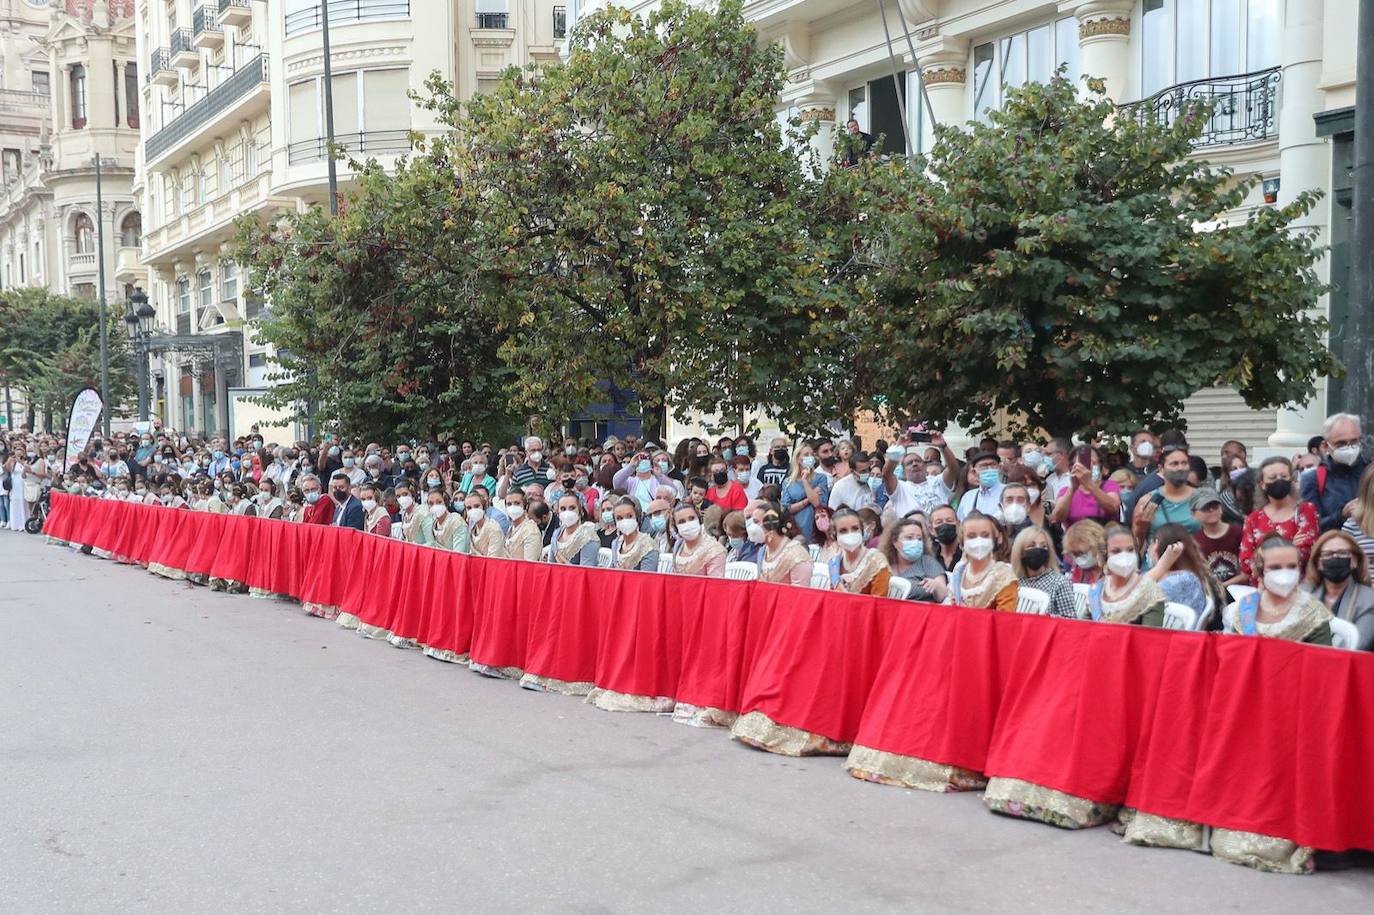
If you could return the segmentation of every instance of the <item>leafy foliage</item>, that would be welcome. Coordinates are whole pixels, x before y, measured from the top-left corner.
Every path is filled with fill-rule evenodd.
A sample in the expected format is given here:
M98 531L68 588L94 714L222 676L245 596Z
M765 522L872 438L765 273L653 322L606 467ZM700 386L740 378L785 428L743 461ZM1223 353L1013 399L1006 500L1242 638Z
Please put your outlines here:
M848 272L858 301L840 327L865 364L855 388L908 414L985 429L997 413L1051 432L1126 432L1142 423L1179 424L1182 400L1208 385L1234 384L1252 408L1310 398L1316 377L1340 370L1324 343L1325 319L1312 315L1322 288L1312 268L1320 253L1310 234L1294 229L1315 201L1307 194L1285 207L1261 207L1241 222L1226 221L1253 185L1188 155L1210 112L1199 106L1165 126L1119 114L1097 87L1081 102L1067 80L1015 91L990 123L961 130L943 126L932 154L911 164L872 161L832 179L861 200L856 262Z
M40 288L21 288L0 294L0 328L4 328L0 344L0 376L7 385L22 391L33 408L61 416L79 390L87 386L100 390L99 331L99 306L97 302L57 295ZM112 310L107 319L107 352L110 368L110 409L112 414L130 402L135 390L127 338L121 316Z

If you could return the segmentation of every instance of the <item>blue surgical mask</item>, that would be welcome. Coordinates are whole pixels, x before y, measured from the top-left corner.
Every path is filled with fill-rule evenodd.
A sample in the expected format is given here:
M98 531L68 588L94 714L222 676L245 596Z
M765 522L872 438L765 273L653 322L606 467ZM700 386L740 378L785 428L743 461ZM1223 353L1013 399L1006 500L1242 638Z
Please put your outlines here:
M816 464L816 458L810 454L802 457L801 462L801 466L805 469L809 470L814 468Z
M650 518L650 529L655 533L662 533L666 528L666 517L661 515L655 515Z
M924 553L924 543L920 540L901 541L900 548L901 554L906 560L914 562L920 559Z
M603 525L608 526L614 523L614 516L612 511L603 511L601 514L601 521Z
M230 461L230 466L233 471L239 471L241 467L241 463L237 460Z
M737 446L732 450L735 457L747 457L749 456L747 447L743 446Z
M979 471L978 476L980 487L987 489L995 487L1000 481L1000 470L993 468Z
M733 537L728 538L730 549L737 551L741 549L746 542L745 538Z
M213 456L216 461L222 460L225 456L224 452L219 450L213 451Z
M641 474L650 472L651 468L650 460L644 459L639 461L636 467L636 472Z
M904 466L898 463L894 468L893 472L895 479L900 481L904 479Z

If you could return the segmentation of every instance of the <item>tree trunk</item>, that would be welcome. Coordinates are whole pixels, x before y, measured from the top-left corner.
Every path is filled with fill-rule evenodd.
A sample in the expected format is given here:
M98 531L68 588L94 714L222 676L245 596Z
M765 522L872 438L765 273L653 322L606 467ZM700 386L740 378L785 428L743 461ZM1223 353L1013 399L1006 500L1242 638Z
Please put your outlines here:
M665 409L664 404L650 404L641 400L640 405L641 427L641 441L652 441L666 449L667 445L662 436L666 426Z

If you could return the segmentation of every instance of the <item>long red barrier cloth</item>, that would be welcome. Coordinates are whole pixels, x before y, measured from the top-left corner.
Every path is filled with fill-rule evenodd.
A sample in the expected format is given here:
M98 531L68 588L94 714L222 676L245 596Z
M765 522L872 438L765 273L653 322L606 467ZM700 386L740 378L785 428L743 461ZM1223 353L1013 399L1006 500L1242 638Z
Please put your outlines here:
M366 623L493 667L512 667L543 677L736 712L761 711L775 722L866 747L1024 780L1107 804L1125 803L1151 813L1276 836L1323 849L1374 848L1374 662L1371 654L1271 640L1083 622L855 596L780 585L475 558L332 527L184 511L54 493L45 531L56 539L106 550L119 559L207 574L354 613Z

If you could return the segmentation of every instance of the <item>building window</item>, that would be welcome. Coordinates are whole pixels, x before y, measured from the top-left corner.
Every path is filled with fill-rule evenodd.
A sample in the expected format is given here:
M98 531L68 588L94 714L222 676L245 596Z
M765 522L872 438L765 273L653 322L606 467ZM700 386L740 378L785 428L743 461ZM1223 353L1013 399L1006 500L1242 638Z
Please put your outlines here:
M42 250L41 241L35 239L34 243L33 262L35 277L41 277L43 273L42 264Z
M91 219L86 213L79 213L74 217L73 226L77 254L95 253L95 238L94 227Z
M85 128L87 120L86 70L82 65L74 65L70 72L71 106L72 117L71 126L76 129Z
M141 243L141 213L134 211L127 214L121 222L120 227L121 247L139 247Z
M191 298L190 283L188 278L183 277L176 280L176 288L177 310L178 314L189 314L191 307Z
M565 6L555 6L553 9L553 34L555 39L562 39L566 38L567 28L567 10Z
M211 272L208 269L200 271L197 276L199 291L199 304L202 309L206 309L212 307L214 303L213 298L213 280Z
M27 283L26 270L26 260L24 252L20 252L18 256L19 278L20 285Z
M1032 82L1047 83L1062 66L1067 79L1077 84L1080 76L1077 25L1075 18L1067 17L1062 19L978 45L973 49L973 109L975 118L984 122L990 111L1000 108L1007 92Z
M377 154L403 152L409 149L410 109L409 104L397 104L397 99L405 99L410 87L408 70L401 68L354 71L335 74L333 80L334 132L335 142L348 153L365 156ZM288 88L289 147L288 155L290 162L303 162L324 159L326 151L321 79L317 78L292 84Z
M919 89L911 75L900 71L897 76L901 91L901 105L892 77L884 76L848 91L848 117L857 121L861 130L872 135L876 141L881 136L881 149L876 151L886 154L903 154L907 152L906 135L902 127L902 105L908 106L906 111L911 136L919 152L921 148L922 112Z
M253 353L249 354L248 361L249 368L265 368L267 364L267 357L265 353Z
M137 75L137 65L131 61L126 63L124 74L124 88L126 103L127 126L136 129L140 127L139 93Z
M0 170L7 185L17 181L22 171L22 153L20 149L14 148L7 148L3 150Z
M31 71L31 86L33 92L44 95L50 95L51 91L50 80L50 74L46 71Z
M221 278L221 300L227 302L236 302L238 297L238 275L239 269L237 263L233 261L223 261L220 268Z
M72 288L74 297L88 301L94 301L96 297L96 286L92 283L76 283Z
M329 15L331 26L349 22L407 18L410 14L410 2L406 0L330 0ZM285 0L284 32L289 36L320 27L319 0Z
M1142 0L1141 95L1148 96L1176 84L1268 69L1280 65L1279 42L1282 27L1281 0Z
M507 0L476 0L476 28L481 29L505 29L509 27L509 17Z

